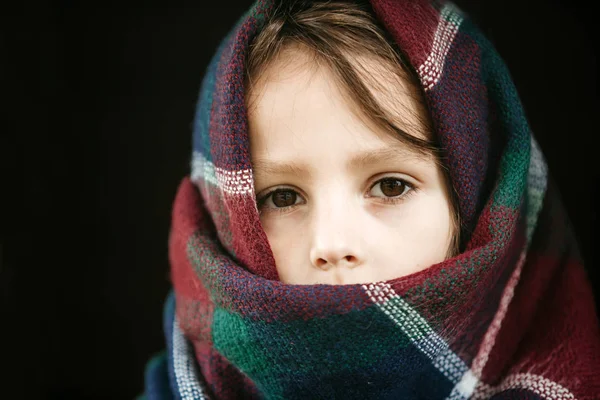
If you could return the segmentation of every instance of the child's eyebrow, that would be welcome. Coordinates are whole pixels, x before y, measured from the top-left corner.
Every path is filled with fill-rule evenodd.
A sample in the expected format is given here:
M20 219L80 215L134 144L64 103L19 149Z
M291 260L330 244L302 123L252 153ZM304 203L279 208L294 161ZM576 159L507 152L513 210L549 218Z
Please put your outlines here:
M430 155L426 155L405 146L389 146L378 149L362 152L352 156L347 165L347 169L352 170L361 169L371 165L384 164L399 160L406 161L413 161L422 162L427 161L430 157Z
M405 146L390 146L353 154L348 161L346 167L349 171L363 169L368 166L385 164L393 162L403 161L420 162L427 161L428 156L420 153ZM309 166L302 162L288 161L277 161L264 158L258 158L252 161L253 167L253 173L260 176L279 175L295 176L304 179L309 179L312 175Z
M291 175L303 178L310 178L311 174L309 169L304 164L291 161L282 162L261 158L259 158L252 161L254 175L263 175L267 176L272 175Z

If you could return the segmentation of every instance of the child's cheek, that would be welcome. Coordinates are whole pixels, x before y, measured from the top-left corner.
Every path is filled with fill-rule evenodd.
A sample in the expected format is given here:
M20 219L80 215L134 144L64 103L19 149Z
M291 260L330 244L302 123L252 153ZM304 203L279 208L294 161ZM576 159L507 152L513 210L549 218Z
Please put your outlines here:
M413 197L414 198L394 204L385 203L379 200L371 198L366 201L364 209L367 219L374 223L375 227L382 229L388 229L397 230L395 229L406 227L408 222L415 213L415 210L418 209L418 204L416 204L419 200Z
M422 192L416 193L405 201L398 204L369 204L368 209L368 219L361 229L370 239L371 253L376 247L377 253L392 256L407 268L412 269L420 269L420 266L427 266L442 261L445 257L450 241L451 208L441 191L431 192ZM396 259L399 252L403 254L401 261ZM402 274L410 273L415 271L406 271Z
M296 254L304 249L307 253L310 240L306 230L307 224L306 217L306 213L301 210L294 210L292 212L280 215L276 213L263 214L261 217L261 222L276 260L288 260L297 258Z

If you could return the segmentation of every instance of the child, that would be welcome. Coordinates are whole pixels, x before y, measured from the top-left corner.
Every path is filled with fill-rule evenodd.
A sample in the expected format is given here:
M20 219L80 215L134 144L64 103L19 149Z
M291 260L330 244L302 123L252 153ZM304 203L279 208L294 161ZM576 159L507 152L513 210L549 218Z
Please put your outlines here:
M275 18L259 33L249 51L246 88L250 143L254 182L261 222L274 256L279 279L287 283L310 284L318 283L343 284L385 281L407 275L442 261L457 252L458 230L458 210L454 201L449 177L438 154L441 150L434 139L417 78L403 64L368 13L360 8L341 3L320 3L305 10L287 12L297 26L285 27L284 17Z
M221 45L204 79L196 118L192 175L182 182L174 205L170 252L174 291L164 308L168 355L152 360L146 372L147 398L269 398L418 399L507 398L594 399L600 391L600 337L591 294L567 221L508 74L497 54L470 21L450 3L402 0L258 1Z

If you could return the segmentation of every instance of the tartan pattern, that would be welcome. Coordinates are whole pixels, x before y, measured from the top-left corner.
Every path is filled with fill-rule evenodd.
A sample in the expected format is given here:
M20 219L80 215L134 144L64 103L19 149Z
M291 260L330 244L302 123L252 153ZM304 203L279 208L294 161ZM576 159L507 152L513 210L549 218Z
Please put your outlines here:
M390 281L361 285L287 285L278 281L273 257L256 210L244 100L243 69L246 48L275 4L274 0L258 0L223 41L204 76L194 124L194 147L191 176L182 181L175 200L169 247L174 292L165 309L168 377L173 398L335 398L526 399L595 399L600 391L600 337L592 296L567 219L539 148L530 131L517 94L504 63L473 23L450 2L371 0L375 14L419 73L436 131L445 150L451 178L458 191L461 216L465 222L466 248L460 255L412 275ZM154 362L155 372L166 368ZM159 394L148 398L170 398Z

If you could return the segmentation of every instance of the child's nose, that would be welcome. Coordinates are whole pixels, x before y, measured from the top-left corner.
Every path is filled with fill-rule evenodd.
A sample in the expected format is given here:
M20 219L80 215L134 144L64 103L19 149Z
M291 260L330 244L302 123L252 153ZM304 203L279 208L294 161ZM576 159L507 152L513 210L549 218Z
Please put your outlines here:
M347 203L345 206L335 207L327 207L314 215L315 219L312 224L312 240L310 252L311 263L316 267L323 270L327 270L334 267L340 267L351 269L359 266L364 263L364 255L361 246L362 240L360 227L356 217L359 210L350 210Z

